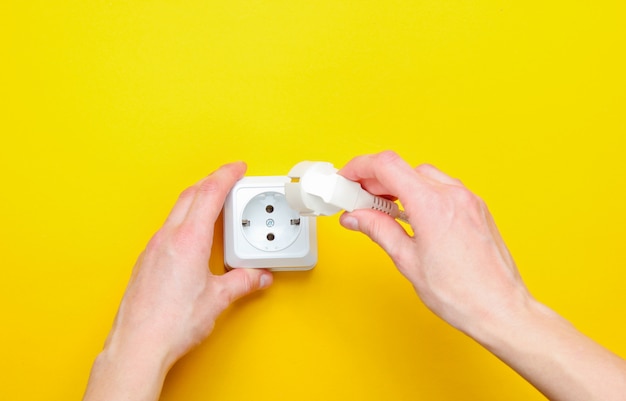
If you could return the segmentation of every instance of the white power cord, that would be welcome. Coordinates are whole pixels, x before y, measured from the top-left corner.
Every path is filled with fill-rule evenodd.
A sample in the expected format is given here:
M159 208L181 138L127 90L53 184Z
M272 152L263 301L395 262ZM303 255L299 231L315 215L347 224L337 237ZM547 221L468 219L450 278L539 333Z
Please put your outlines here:
M351 211L358 209L369 209L381 211L397 219L408 223L407 217L395 202L372 194L363 189L359 183L347 179L337 173L338 169L334 168L332 164L327 162L319 162L303 161L294 166L288 174L290 181L285 184L285 196L290 207L304 216L332 215L342 210Z

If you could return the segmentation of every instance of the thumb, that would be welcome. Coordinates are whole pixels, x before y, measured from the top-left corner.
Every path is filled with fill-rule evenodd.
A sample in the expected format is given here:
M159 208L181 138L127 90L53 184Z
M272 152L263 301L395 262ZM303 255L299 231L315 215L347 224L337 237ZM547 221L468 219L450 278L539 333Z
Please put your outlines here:
M376 211L363 209L350 212L345 212L340 218L341 225L348 229L362 232L379 245L392 259L397 266L402 251L407 249L410 244L410 237L401 225L391 217L385 214Z
M231 303L240 298L261 289L269 287L273 281L273 275L269 270L253 268L253 269L238 268L230 271L221 276L220 277L223 287L228 299L229 303Z

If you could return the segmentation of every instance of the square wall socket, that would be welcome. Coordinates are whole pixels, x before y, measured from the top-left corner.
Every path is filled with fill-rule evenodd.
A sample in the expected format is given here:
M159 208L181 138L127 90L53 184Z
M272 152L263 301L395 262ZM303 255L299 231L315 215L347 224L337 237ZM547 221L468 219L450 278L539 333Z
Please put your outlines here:
M298 212L290 208L285 197L285 184L291 180L286 176L258 176L256 177L245 177L237 182L227 197L224 206L224 262L226 269L239 268L267 268L274 271L309 270L313 268L317 261L316 217L300 216Z

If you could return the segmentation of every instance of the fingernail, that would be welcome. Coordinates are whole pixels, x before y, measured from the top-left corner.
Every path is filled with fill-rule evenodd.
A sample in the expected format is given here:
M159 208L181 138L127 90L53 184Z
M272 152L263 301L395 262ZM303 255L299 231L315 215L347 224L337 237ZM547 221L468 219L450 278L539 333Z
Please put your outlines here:
M260 289L264 289L270 286L272 279L270 275L268 274L263 274L260 279Z
M356 231L358 230L358 223L357 219L351 216L346 216L341 219L341 223L345 228Z

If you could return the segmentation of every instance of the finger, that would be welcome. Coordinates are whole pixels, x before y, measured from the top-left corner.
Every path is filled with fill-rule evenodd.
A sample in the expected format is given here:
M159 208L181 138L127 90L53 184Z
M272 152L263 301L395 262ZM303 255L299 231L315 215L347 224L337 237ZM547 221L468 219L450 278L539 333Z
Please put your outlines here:
M226 196L238 180L242 178L246 170L246 165L242 162L236 162L221 167L203 180L196 184L193 199L184 218L183 224L198 228L199 234L212 235L214 224L218 217L222 209Z
M217 278L223 286L223 293L226 297L226 299L229 304L242 297L258 290L268 288L273 282L273 276L270 271L263 269L234 269Z
M188 213L190 208L194 201L198 188L202 186L204 182L214 175L218 171L222 168L229 166L228 164L215 171L192 186L187 188L180 194L178 199L169 214L164 225L170 225L175 226L180 224L184 220ZM242 162L234 163L232 164L237 164Z
M340 222L345 228L362 232L379 245L381 246L397 265L401 262L403 253L411 244L411 238L402 227L402 226L389 216L375 211L362 209L344 213L340 218Z
M429 164L423 164L415 168L415 171L419 174L430 179L439 183L458 186L463 186L462 182L458 179L449 176L434 166Z
M350 180L360 182L366 190L376 194L384 194L398 197L401 201L408 198L415 192L425 188L428 184L425 179L414 171L412 167L403 160L394 152L390 151L386 151L381 153L356 157L346 164L338 173L342 175Z
M169 214L163 226L176 226L180 224L184 219L187 214L190 207L193 202L197 188L197 183L192 186L187 188L182 192L180 194L175 204ZM207 177L205 177L205 178L199 182L203 182Z

